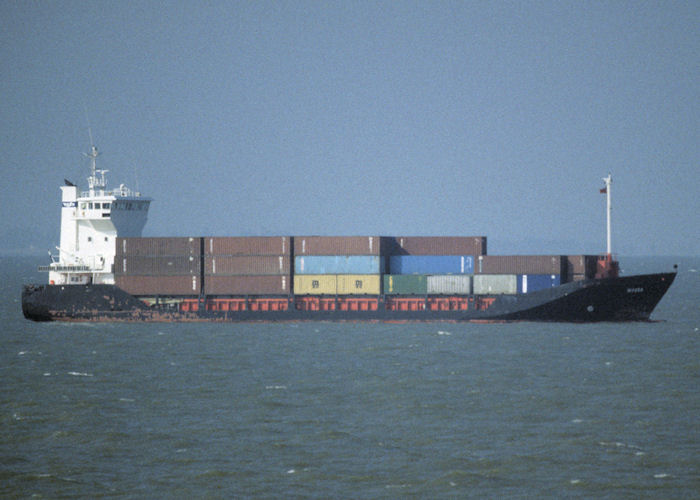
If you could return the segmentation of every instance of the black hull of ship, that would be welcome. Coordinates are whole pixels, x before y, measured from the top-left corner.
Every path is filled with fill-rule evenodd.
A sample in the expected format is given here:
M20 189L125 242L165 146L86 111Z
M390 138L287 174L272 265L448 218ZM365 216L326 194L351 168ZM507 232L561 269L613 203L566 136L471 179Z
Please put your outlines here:
M244 322L327 321L403 322L434 321L462 322L467 321L538 321L561 322L646 321L675 278L675 272L624 277L583 280L532 293L515 295L469 296L471 306L465 310L433 310L428 307L417 310L391 310L385 302L390 297L377 297L377 310L302 310L291 296L286 310L269 311L253 310L228 311L210 310L207 304L209 297L198 298L198 311L183 311L177 300L161 298L152 306L113 285L25 285L22 294L22 308L25 317L35 321L105 322L116 321L149 322L193 322L197 321Z

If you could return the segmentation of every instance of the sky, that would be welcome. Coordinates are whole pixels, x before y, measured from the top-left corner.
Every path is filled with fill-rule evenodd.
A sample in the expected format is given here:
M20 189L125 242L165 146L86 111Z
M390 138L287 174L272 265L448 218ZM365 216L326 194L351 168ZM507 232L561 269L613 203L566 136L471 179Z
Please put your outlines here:
M65 177L86 189L91 132L110 186L124 184L154 199L143 236L326 235L486 235L490 254L605 253L605 197L599 191L608 172L613 176L613 252L620 255L700 255L700 106L700 1L641 1L308 1L8 1L0 2L0 162L1 184L0 253L45 254L59 242L60 188Z

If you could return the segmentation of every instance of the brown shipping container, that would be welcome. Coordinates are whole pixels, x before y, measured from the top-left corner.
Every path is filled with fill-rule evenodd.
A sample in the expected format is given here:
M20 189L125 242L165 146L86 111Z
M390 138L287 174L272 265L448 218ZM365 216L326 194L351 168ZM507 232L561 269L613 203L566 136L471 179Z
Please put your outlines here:
M115 276L115 282L116 286L133 295L159 296L174 295L193 295L198 296L200 291L200 280L198 276Z
M271 275L290 274L290 259L289 255L271 256L217 256L205 256L205 275Z
M382 245L386 246L385 242L385 238L378 236L294 236L294 251L295 255L382 255Z
M566 256L567 260L567 268L568 276L581 275L588 277L594 277L599 256L595 255L581 255L571 256Z
M566 274L566 257L559 255L515 255L511 256L495 255L484 255L476 258L474 273L477 274L555 274L557 275Z
M140 276L163 276L200 275L200 256L122 256L115 256L115 275Z
M455 236L439 237L423 236L404 236L400 237L395 237L396 244L391 254L424 255L486 255L487 251L487 238L484 236L467 237Z
M116 244L116 255L139 256L198 256L201 252L200 244L202 239L198 237L134 237L124 238L118 237Z
M206 237L204 241L205 255L290 255L291 251L291 238L287 236L280 236L278 237Z
M289 295L291 282L290 275L284 275L276 276L269 275L265 276L205 276L205 293L209 295Z

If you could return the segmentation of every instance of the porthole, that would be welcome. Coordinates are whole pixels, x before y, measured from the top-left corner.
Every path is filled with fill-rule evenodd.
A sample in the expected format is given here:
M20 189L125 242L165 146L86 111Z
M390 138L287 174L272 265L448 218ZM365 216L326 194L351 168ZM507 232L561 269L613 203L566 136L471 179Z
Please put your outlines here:
M594 307L593 305L590 305L587 307L587 311L590 313L594 311Z

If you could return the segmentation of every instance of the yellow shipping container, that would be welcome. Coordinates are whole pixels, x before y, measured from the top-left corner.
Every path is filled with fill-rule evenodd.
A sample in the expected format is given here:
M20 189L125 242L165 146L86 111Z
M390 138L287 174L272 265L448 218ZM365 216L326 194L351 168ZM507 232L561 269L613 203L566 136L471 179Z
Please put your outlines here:
M377 274L365 275L294 275L294 294L300 295L378 295L380 291L381 275Z
M337 291L337 280L336 275L300 275L298 274L294 276L294 293L297 295L335 295Z
M340 295L376 295L380 294L381 275L377 274L372 274L368 275L337 275L337 293Z

